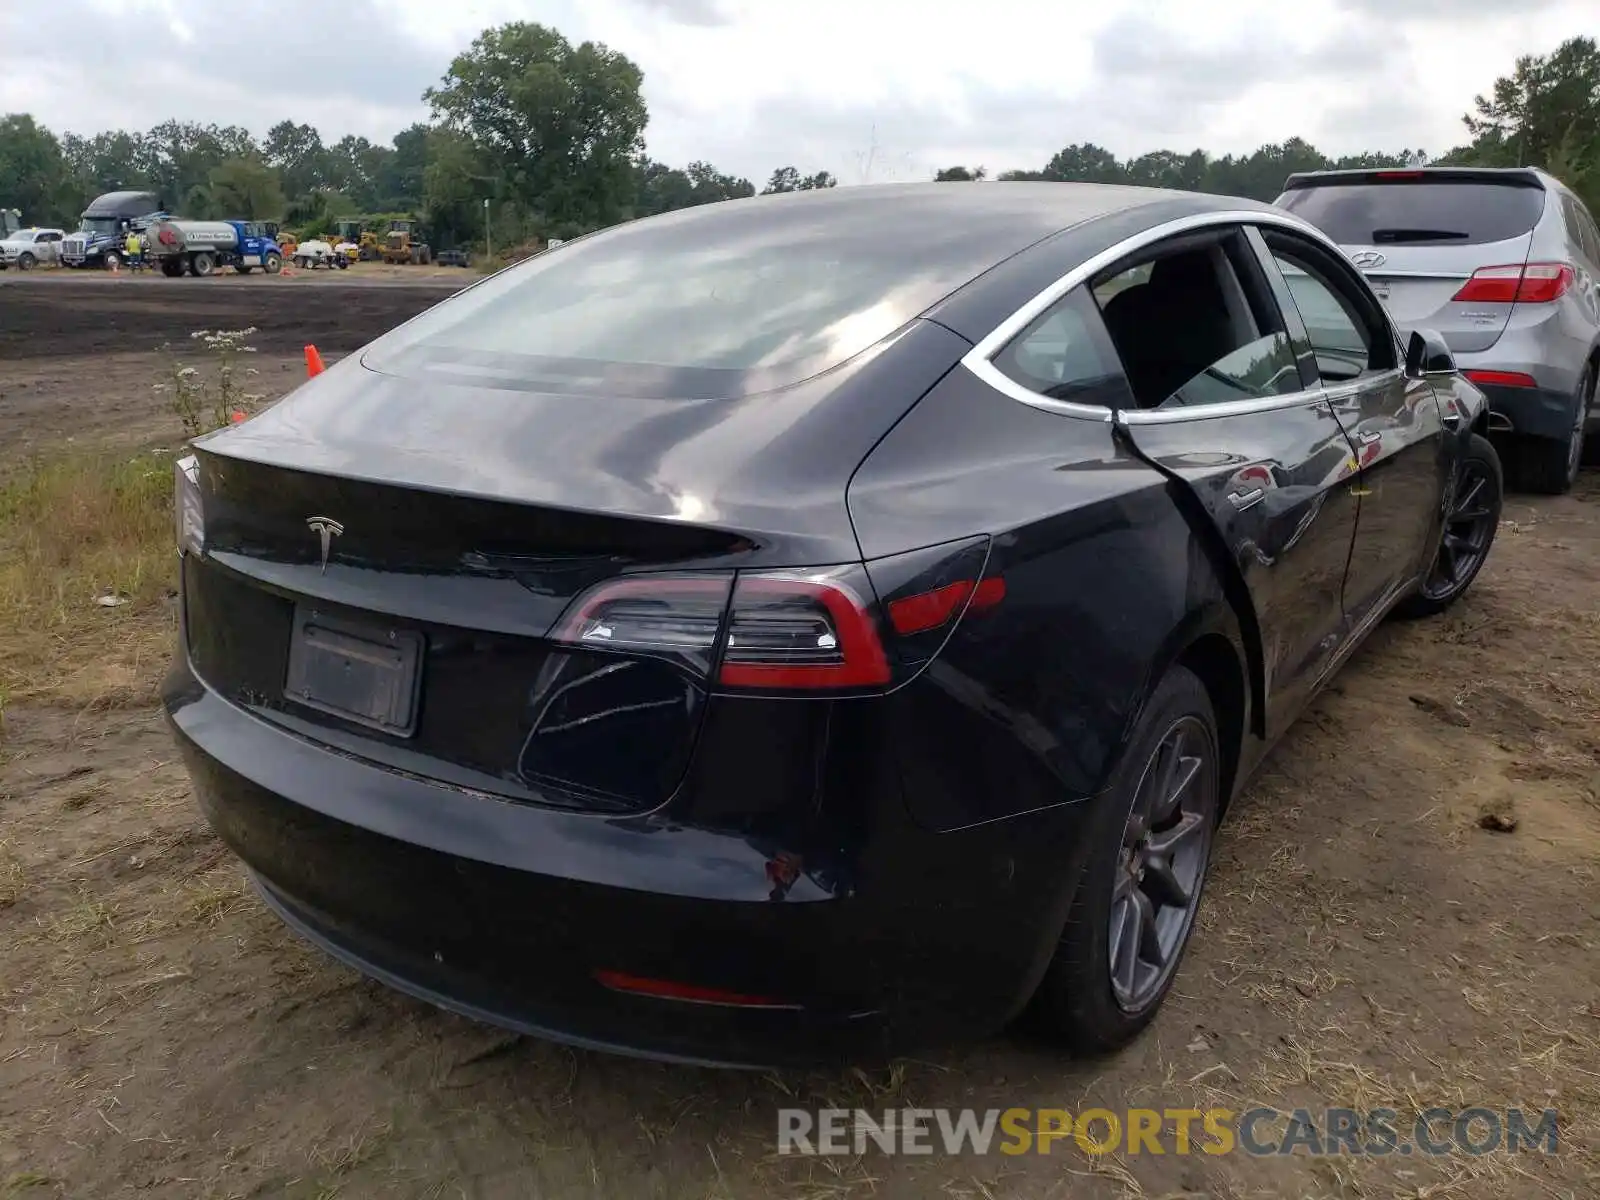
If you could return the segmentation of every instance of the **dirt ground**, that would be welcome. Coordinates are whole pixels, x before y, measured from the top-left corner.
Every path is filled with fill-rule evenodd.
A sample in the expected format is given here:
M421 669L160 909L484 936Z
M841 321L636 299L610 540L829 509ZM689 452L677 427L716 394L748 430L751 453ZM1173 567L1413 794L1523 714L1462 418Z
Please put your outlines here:
M174 440L178 428L153 391L171 354L192 355L190 334L198 330L257 330L248 340L258 351L250 366L259 371L259 391L279 395L304 376L304 345L314 344L329 363L442 299L462 283L463 271L441 282L409 283L382 278L350 278L354 268L344 273L299 274L289 279L225 274L203 280L56 271L0 276L0 465L61 442L83 438L140 446Z
M1600 480L1591 472L1569 498L1511 498L1491 561L1470 597L1444 619L1382 627L1272 757L1229 816L1196 941L1165 1011L1142 1041L1110 1062L1078 1063L1014 1036L840 1072L723 1074L576 1052L471 1024L368 982L298 941L265 909L199 816L151 698L161 656L123 663L119 685L11 704L0 733L0 1197L609 1197L969 1198L1600 1197ZM201 328L256 326L261 377L283 391L297 379L305 341L342 354L438 295L392 287L190 282L0 287L0 466L67 440L175 446L178 431L151 391L161 345ZM1160 1108L1278 1106L1558 1108L1562 1117L1557 1155L1343 1158L1085 1154L1067 1141L1048 1156L793 1158L774 1153L778 1106ZM164 638L169 608L102 610L117 639ZM1516 822L1512 833L1480 828L1484 811ZM37 635L0 624L0 640Z

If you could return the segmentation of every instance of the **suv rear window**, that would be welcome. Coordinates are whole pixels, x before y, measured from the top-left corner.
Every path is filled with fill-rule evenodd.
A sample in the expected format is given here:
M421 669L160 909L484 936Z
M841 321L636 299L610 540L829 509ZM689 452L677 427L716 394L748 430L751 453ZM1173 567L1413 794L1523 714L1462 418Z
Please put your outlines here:
M821 196L810 202L737 201L625 224L540 254L440 304L373 344L362 361L380 372L495 388L592 396L713 399L747 395L789 385L836 366L886 337L963 284L1042 235L1002 207L960 215L945 202L841 203Z
M1342 245L1412 244L1417 245L1463 245L1499 242L1527 234L1539 220L1545 204L1545 191L1534 186L1453 179L1331 182L1293 189L1280 196L1276 204L1312 223Z

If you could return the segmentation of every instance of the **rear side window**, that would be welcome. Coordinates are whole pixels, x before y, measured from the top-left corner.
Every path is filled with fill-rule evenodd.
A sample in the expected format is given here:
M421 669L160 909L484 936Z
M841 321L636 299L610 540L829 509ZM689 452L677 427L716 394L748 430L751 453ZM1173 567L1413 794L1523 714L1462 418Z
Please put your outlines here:
M1574 197L1567 196L1563 198L1564 212L1570 240L1593 264L1600 265L1600 236L1586 210Z
M1293 348L1258 270L1250 272L1248 252L1236 232L1195 245L1182 239L1154 249L1154 260L1110 270L1095 283L1095 294L1110 297L1101 305L1105 324L1139 408L1191 407L1296 393L1305 386ZM1246 268L1242 277L1236 263Z
M1069 293L1027 327L992 360L995 367L1009 379L1027 389L1050 399L1111 407L1128 407L1132 397L1094 301L1081 286Z
M1279 197L1278 205L1312 223L1341 245L1415 244L1420 245L1468 245L1503 241L1530 233L1543 212L1546 193L1534 186L1454 180L1429 181L1425 179L1378 182L1330 183L1294 189Z

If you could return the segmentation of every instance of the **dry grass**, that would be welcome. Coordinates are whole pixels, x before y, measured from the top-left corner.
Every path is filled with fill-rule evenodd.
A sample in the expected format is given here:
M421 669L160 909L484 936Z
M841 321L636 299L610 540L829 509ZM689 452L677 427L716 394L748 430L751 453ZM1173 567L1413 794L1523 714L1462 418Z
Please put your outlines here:
M147 699L165 653L174 576L170 458L163 454L119 455L76 453L27 461L0 480L0 712L7 701L55 701L86 707L108 707ZM98 602L107 595L121 602L111 607Z

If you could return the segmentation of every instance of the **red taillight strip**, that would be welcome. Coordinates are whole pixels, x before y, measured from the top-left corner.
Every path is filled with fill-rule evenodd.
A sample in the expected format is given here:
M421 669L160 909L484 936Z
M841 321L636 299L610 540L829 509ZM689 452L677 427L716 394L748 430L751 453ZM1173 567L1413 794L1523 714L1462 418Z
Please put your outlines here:
M1488 266L1478 269L1451 299L1457 302L1494 303L1549 303L1562 298L1575 282L1575 274L1571 265L1563 262L1531 262L1524 264L1509 264Z
M1468 380L1476 384L1516 387L1537 387L1537 382L1531 375L1521 372L1481 369L1469 369L1463 372Z
M969 613L986 610L999 604L1006 597L1006 585L1003 577L995 576L981 581L977 587L968 608Z
M965 603L969 612L993 607L1005 597L1004 578L994 577L975 584L970 580L958 581L927 592L894 600L887 605L890 622L897 634L907 636L940 628L961 612Z
M802 1006L768 997L736 992L713 987L642 977L611 970L596 970L593 975L597 982L614 991L682 1002L731 1007L773 1009L797 1009Z

